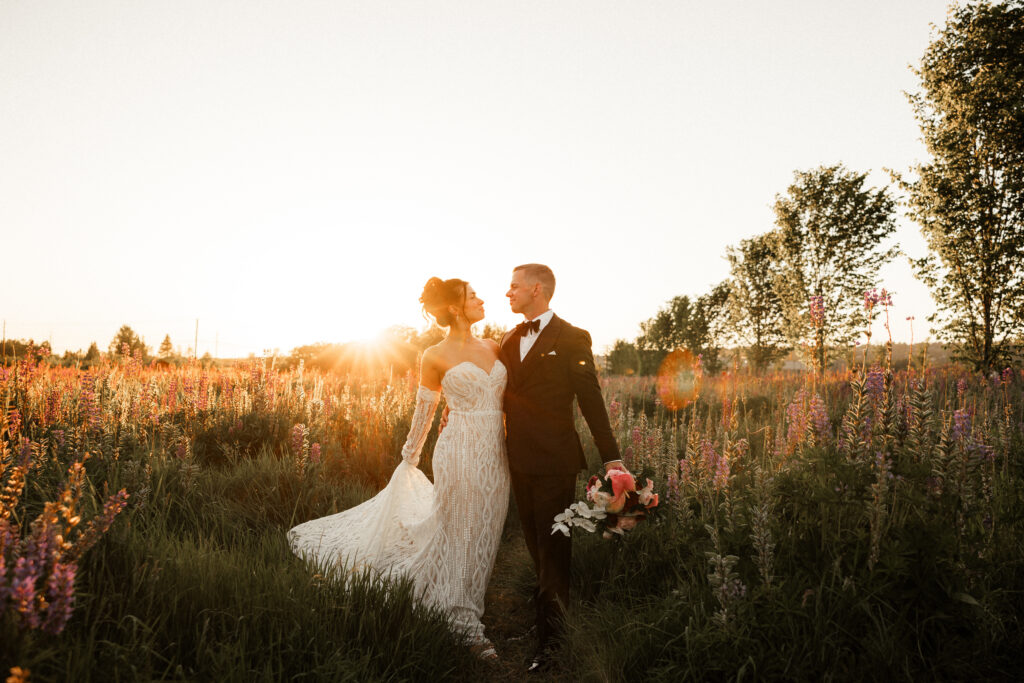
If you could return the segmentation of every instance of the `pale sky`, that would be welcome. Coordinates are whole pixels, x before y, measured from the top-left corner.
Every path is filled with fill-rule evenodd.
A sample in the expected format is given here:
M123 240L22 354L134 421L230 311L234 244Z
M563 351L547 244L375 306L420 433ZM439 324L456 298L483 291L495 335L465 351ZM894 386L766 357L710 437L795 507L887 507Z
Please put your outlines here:
M794 170L841 162L887 185L886 167L903 170L926 157L905 91L919 87L908 66L919 62L934 24L944 23L947 3L939 0L794 0L729 2L616 0L100 1L0 0L0 227L4 251L0 308L8 338L52 339L55 351L107 345L121 324L130 324L155 349L168 332L176 346L189 347L199 318L199 351L234 356L314 342L371 338L392 323L423 327L417 296L430 275L468 279L486 302L488 320L507 326L517 322L504 297L512 266L526 262L548 263L559 280L552 307L562 317L591 331L597 353L619 338L634 339L640 323L676 294L700 295L728 275L725 247L773 228L772 201L790 184ZM932 300L902 258L883 271L883 285L895 290L894 337L908 339L906 316L915 315L915 340L925 337ZM925 254L918 227L901 217L897 241L911 257Z

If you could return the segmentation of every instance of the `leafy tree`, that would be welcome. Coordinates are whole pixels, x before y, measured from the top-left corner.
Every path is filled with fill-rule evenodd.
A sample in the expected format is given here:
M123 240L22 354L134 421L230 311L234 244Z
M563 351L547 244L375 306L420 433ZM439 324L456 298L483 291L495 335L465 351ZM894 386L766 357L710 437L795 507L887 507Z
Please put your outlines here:
M952 8L945 27L934 37L916 71L923 91L909 96L933 161L915 167L917 180L900 183L909 195L910 216L918 223L931 251L926 257L912 262L918 275L928 286L939 310L929 321L938 324L939 339L952 345L955 355L982 370L991 370L1014 354L1015 341L1024 331L1024 3L980 3Z
M705 368L710 372L715 372L719 367L719 356L724 337L724 329L727 321L729 286L726 281L717 285L709 292L695 300L685 295L673 297L653 318L641 323L641 332L635 344L639 350L657 352L656 357L642 363L642 369L646 372L652 371L650 360L658 362L671 350L685 348L696 354L702 354Z
M778 275L778 265L774 257L772 236L769 232L740 242L739 249L730 247L726 250L731 269L729 317L736 339L747 347L746 354L748 362L757 372L761 372L776 360L785 356L789 350L784 329L785 320L781 302L775 290L775 282Z
M810 338L816 367L822 371L827 367L827 346L852 342L858 331L868 324L868 316L862 305L864 292L876 286L879 268L898 253L897 247L881 250L881 242L895 231L893 200L885 188L865 188L866 174L854 173L839 164L796 173L786 195L778 195L774 205L777 229L772 235L772 248L779 267L775 281L775 290L782 306L786 336L794 346ZM811 296L822 296L823 315L812 325L809 307Z
M616 375L631 375L640 373L641 369L641 358L639 349L632 343L618 338L615 342L611 351L609 352L607 361L608 365L608 373Z
M127 350L127 355L132 356L138 351L144 359L148 357L148 348L141 337L135 333L129 325L123 325L110 343L108 350L111 356L118 356L123 355L124 351Z
M158 352L159 357L163 358L167 358L173 355L173 346L169 334L167 334L164 339L160 345Z
M94 362L99 361L101 357L101 353L96 342L94 340L90 345L85 355L84 360L88 362Z
M484 339L492 339L497 342L500 343L504 335L507 333L508 329L499 325L486 322L479 336Z

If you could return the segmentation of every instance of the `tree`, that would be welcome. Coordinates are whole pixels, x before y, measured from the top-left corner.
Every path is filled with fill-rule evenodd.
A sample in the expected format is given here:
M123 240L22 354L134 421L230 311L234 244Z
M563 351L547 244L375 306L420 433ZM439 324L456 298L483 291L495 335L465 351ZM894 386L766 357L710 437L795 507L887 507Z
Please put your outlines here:
M724 329L727 317L727 304L729 293L728 282L721 282L709 292L694 300L685 295L673 297L653 318L641 323L641 332L635 345L642 351L657 352L653 358L649 355L641 361L642 370L646 373L654 369L651 362L658 363L669 352L675 349L689 349L693 354L702 354L704 366L708 372L715 372L719 367L719 355L724 336Z
M167 358L173 355L173 346L169 334L167 334L159 347L158 354L160 358Z
M110 343L108 350L111 356L120 355L134 356L137 351L144 358L148 357L148 348L145 344L143 339L133 331L131 327L127 325L123 325Z
M802 172L797 171L786 195L777 195L774 207L777 229L772 235L772 249L779 268L775 280L775 291L781 303L786 336L794 346L810 339L814 363L821 372L827 367L827 345L852 343L858 331L868 324L869 318L862 305L864 293L876 286L879 268L898 253L897 247L881 250L881 242L895 231L894 202L885 188L865 188L866 175L853 172L838 164ZM812 325L810 306L812 296L821 297L822 312Z
M641 361L640 352L634 344L621 339L615 341L612 350L608 353L607 365L609 374L618 375L632 375L640 373L641 369Z
M939 311L932 318L939 339L953 346L955 357L970 362L979 370L992 370L1011 356L1024 329L1024 94L1024 5L1019 2L993 4L985 2L953 8L945 27L933 38L916 70L923 91L909 95L932 161L915 167L916 181L900 183L909 194L909 216L919 224L931 253L912 262L919 277L930 289Z
M84 360L91 363L99 361L101 358L101 352L99 351L97 343L94 340L90 345L85 355Z
M769 232L740 242L739 248L729 247L726 252L731 268L729 317L736 339L747 347L746 354L749 363L759 374L773 362L785 356L789 350L784 329L785 321L781 302L775 290L775 282L778 275L778 267L773 250L773 238Z

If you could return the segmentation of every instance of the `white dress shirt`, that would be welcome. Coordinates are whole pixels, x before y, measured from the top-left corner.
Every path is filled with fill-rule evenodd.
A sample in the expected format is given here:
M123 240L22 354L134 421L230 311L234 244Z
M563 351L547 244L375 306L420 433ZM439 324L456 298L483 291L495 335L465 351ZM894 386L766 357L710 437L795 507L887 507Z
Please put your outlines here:
M554 315L553 310L549 309L533 319L540 321L540 329L536 332L531 331L520 338L520 361L524 360L529 351L535 343L541 332L550 321ZM530 319L525 322L530 322Z

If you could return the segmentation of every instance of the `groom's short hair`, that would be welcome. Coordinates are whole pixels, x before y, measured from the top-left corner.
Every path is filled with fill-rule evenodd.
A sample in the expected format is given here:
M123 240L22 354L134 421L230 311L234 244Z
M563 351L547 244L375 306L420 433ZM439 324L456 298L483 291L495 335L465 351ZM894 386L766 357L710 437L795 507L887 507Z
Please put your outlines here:
M551 269L545 265L532 263L516 266L512 271L524 271L525 276L529 279L540 283L546 299L550 301L553 296L555 289L555 277Z

